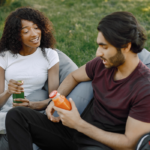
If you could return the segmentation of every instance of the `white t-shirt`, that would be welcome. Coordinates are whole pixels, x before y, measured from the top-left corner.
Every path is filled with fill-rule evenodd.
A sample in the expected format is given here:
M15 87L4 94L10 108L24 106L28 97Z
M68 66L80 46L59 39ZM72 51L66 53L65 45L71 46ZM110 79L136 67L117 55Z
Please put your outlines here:
M27 96L36 90L42 89L48 76L48 70L52 67L57 63L59 62L59 58L57 53L56 51L49 48L45 48L45 50L47 58L45 57L44 56L41 50L41 48L37 48L37 49L33 54L25 56L18 54L14 56L13 55L13 54L8 51L6 52L4 57L0 56L0 65L5 71L5 90L7 90L9 81L11 79L18 81L19 80L23 80L24 84L23 83L24 91L24 95ZM3 133L2 130L5 129L5 117L8 110L12 108L12 105L13 99L11 95L10 97L3 107L0 110L0 134Z

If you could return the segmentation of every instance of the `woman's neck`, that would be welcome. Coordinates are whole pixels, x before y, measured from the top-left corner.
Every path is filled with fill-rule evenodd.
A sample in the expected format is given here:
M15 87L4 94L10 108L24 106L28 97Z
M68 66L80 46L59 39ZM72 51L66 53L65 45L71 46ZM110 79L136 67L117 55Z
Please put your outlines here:
M21 55L26 56L32 54L36 51L37 48L22 48L22 50L18 53Z

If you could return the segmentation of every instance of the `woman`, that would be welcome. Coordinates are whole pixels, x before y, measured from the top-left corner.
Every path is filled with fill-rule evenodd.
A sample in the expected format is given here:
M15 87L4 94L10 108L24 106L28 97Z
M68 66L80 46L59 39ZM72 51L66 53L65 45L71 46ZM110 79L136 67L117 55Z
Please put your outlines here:
M12 93L20 94L23 90L26 97L33 92L42 88L48 76L48 85L49 93L54 90L58 88L59 84L59 60L57 52L53 49L56 42L53 33L53 29L51 23L42 13L37 10L30 8L24 7L26 8L19 8L13 12L8 16L6 20L4 29L3 34L0 40L0 101L0 134L5 134L5 116L9 109L16 106L22 106L29 107L32 109L40 110L46 108L49 99L43 101L39 103L35 102L29 102L29 100L25 98L23 99L15 99L15 101L20 101L23 103L13 103ZM22 79L23 83L17 82Z

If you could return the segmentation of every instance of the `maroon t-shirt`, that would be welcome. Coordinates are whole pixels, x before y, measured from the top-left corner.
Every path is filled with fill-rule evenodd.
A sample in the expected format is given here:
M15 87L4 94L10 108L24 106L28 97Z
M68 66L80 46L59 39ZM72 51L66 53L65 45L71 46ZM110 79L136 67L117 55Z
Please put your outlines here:
M88 76L92 81L94 96L93 104L89 106L83 118L83 119L97 127L107 131L118 133L124 133L125 129L126 123L128 116L141 121L150 123L150 69L148 68L140 61L138 65L135 69L127 78L120 80L114 81L113 77L114 75L115 68L106 69L104 65L99 57L97 57L86 64L86 72ZM78 133L76 139L77 143L81 144L86 143L94 145L103 146L102 144L88 137L81 133Z
M123 125L125 126L128 115L129 116L133 118L141 121L150 123L150 69L148 68L140 61L138 65L135 69L127 78L120 80L114 81L113 76L114 76L114 72L116 68L113 68L107 69L102 62L102 60L98 57L91 61L86 64L86 70L87 74L92 81L92 84L94 92L93 115L94 122L95 121L107 126L108 125L112 126L119 125Z

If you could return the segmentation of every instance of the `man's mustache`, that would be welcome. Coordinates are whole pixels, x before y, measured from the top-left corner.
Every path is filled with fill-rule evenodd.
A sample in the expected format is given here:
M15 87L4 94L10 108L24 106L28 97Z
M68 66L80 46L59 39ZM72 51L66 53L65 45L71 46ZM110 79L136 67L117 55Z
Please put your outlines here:
M107 60L103 57L99 57L103 60Z

